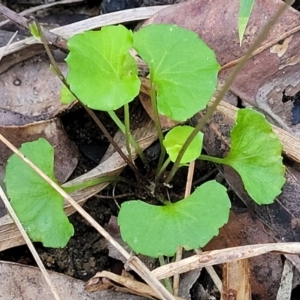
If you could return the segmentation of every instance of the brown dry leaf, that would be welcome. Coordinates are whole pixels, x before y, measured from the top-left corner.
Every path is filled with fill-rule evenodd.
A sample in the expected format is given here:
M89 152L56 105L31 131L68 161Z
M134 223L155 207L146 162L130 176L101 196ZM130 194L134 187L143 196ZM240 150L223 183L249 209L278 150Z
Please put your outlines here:
M220 230L220 234L216 237L204 248L205 250L222 249L236 246L247 245L262 243L271 243L275 241L264 229L264 226L260 220L253 214L248 211L243 213L236 214L231 211L229 222ZM250 281L251 289L253 294L258 296L262 299L275 299L280 283L282 270L283 268L280 256L274 256L274 254L264 254L266 255L254 257L249 260L251 272Z
M150 96L147 94L141 92L139 95L140 102L141 102L144 108L153 121L154 119L153 111L152 109ZM162 129L168 129L173 127L178 124L180 123L175 121L174 121L166 117L167 116L160 115L159 117Z
M298 71L300 67L300 57L299 52L300 42L300 16L299 12L290 7L272 29L264 44L275 42L265 50L253 57L244 67L231 87L231 91L245 102L261 109L275 117L276 121L287 128L291 127L294 132L299 132L300 125L292 126L292 110L293 104L289 101L282 103L283 94L293 97L300 89L300 75ZM226 0L222 1L214 0L193 0L169 7L159 12L147 21L145 25L155 23L173 23L194 31L215 51L217 59L222 66L242 57L266 24L278 10L283 1L277 0L268 1L260 0L255 1L252 13L245 33L245 37L241 47L238 39L237 24L239 5L239 0ZM232 69L228 68L219 74L220 82L225 80ZM291 30L295 31L292 35L285 34Z
M101 271L103 272L98 272L95 276L88 281L85 288L87 291L91 290L95 291L96 290L101 290L106 288L109 286L110 288L114 287L114 290L118 290L126 293L130 293L146 297L146 298L153 297L157 299L161 299L161 297L150 287L146 284L137 281L131 277L126 276L122 276L106 271ZM183 298L178 297L174 297L174 299L179 300L183 300Z
M37 56L14 66L4 73L0 75L0 112L2 112L1 124L4 126L13 125L24 125L34 121L47 120L55 116L64 110L71 106L69 105L62 105L60 101L60 92L62 85L58 77L56 77L49 67L49 61L43 56ZM63 73L66 73L67 69L65 62L60 62L64 57L57 58L59 66ZM3 118L6 114L11 116L13 113L16 116L14 120Z
M17 64L4 73L0 75L0 133L4 136L16 147L20 147L22 143L36 140L41 137L46 139L51 143L55 150L55 173L56 177L60 183L65 182L74 170L78 162L78 158L79 154L77 149L68 138L59 119L53 117L72 106L72 104L63 106L60 102L60 90L62 86L60 81L49 68L49 62L43 57L35 57L21 63ZM6 161L12 153L2 142L0 145L0 182L3 182ZM0 218L5 214L4 206L0 198ZM66 73L66 64L60 61L59 66ZM3 66L3 61L1 61L1 69ZM16 61L20 58L17 54Z
M200 283L196 281L199 279L202 269L203 268L200 268L193 270L181 275L180 278L180 282L179 286L178 295L179 296L187 300L191 300L192 299L191 294L191 290L195 285L196 284L198 292L204 292L205 296L197 298L195 299L205 299L209 298L208 291L202 291L204 290L203 286L199 284ZM193 300L195 296L194 295L193 294ZM194 294L194 290L193 293Z
M0 279L1 283L0 298L8 300L12 299L16 300L29 299L33 300L46 299L53 299L53 296L41 273L38 268L0 261ZM82 299L91 300L121 300L125 299L124 297L129 300L142 300L146 298L130 295L125 295L117 292L104 290L93 293L90 293L84 290L85 282L73 278L65 275L53 272L49 272L50 277L61 299L84 300Z
M286 260L284 265L284 269L282 274L282 278L281 282L280 287L277 294L277 300L290 300L292 291L294 273L293 271L294 267L292 263L288 260Z
M223 280L221 300L251 300L251 289L249 281L250 270L249 267L249 263L247 259L243 259L245 260L240 260L226 263L223 267Z

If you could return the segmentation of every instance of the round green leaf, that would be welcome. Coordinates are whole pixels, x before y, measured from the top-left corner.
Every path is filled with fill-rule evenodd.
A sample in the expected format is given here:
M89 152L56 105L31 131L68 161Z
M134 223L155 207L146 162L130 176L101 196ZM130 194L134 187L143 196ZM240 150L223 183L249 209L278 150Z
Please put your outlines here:
M67 80L73 93L85 104L89 107L94 109L106 111L117 109L133 100L139 91L140 85L136 62L129 52L132 46L132 32L121 25L117 26L111 26L105 27L100 31L95 31L85 32L68 39L68 47L70 52L66 60L69 68Z
M185 125L186 126L178 126L171 129L166 135L164 139L163 143L169 156L171 161L174 163L183 145L187 139L194 129L193 127ZM185 152L182 158L180 163L183 164L188 163L196 159L200 156L202 148L203 138L203 132L199 132L190 144L188 148Z
M259 204L269 204L273 202L276 196L281 193L281 189L285 182L284 174L285 170L282 160L282 146L276 134L272 131L272 127L265 119L264 115L252 109L240 109L238 112L236 123L231 132L231 147L229 155L223 159L223 163L229 165L237 171L241 177L246 190L253 200Z
M165 24L155 24L143 28L134 34L134 41L133 46L143 59L149 65L152 82L157 86L157 103L159 112L174 120L181 121L185 121L199 111L205 108L216 88L219 65L212 50L193 32L175 25Z
M169 256L174 255L179 244L188 250L204 246L219 232L219 228L223 226L228 220L229 215L230 203L225 187L214 181L209 181L196 189L192 195L174 204L170 204L165 206L154 206L138 200L128 201L122 204L118 219L123 240L136 252L152 257L156 257L164 255Z
M47 183L39 176L24 162L14 153L8 160L4 181L5 181L7 192L11 200L11 204L24 228L32 240L42 242L45 247L52 247L56 248L65 246L74 232L74 230L63 210L63 198ZM54 151L52 146L44 139L40 139L36 141L24 143L19 150L34 163L48 176L53 180L56 181L54 174Z

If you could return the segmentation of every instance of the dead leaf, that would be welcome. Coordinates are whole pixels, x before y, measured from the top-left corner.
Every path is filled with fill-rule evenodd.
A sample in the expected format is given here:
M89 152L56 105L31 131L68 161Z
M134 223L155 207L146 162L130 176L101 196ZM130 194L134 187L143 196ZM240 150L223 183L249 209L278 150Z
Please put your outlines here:
M292 263L288 260L286 260L284 266L281 283L277 295L277 300L290 300L291 298L292 289L293 277L293 267Z
M149 96L146 94L141 92L139 95L140 102L141 102L144 108L153 121L154 120L154 116L151 104L151 100ZM162 129L167 129L171 128L180 123L172 120L168 118L165 116L159 115L159 117Z
M37 56L14 66L4 73L0 75L0 110L12 114L17 114L14 122L4 119L2 114L1 122L2 126L13 125L24 125L34 121L47 120L55 116L73 105L62 105L60 101L60 92L62 85L58 77L56 77L49 67L49 61L44 56ZM63 56L57 64L64 74L67 70L66 64L64 62L60 62L63 58ZM20 116L21 116L25 119L23 120Z
M0 298L8 300L12 299L16 300L27 299L37 300L42 298L47 299L53 299L53 296L41 273L39 269L33 267L21 265L19 264L0 261L0 279L1 283ZM69 277L65 275L49 271L50 278L58 292L61 299L65 299L80 300L84 299L89 300L97 300L101 299L110 300L120 300L124 299L124 294L111 291L104 290L93 293L86 292L84 289L85 282ZM130 295L126 295L126 299L131 300L142 300L146 298Z
M249 263L247 259L243 259L245 260L240 260L226 263L223 267L223 286L221 300L251 300L251 289L249 281L250 272Z
M103 290L103 284L106 286L114 287L114 289L120 289L120 286L126 289L122 288L122 291L135 294L146 297L154 297L158 299L162 298L150 287L146 284L137 281L131 277L124 276L120 276L110 272L103 271L97 273L92 279L87 282L86 286L86 290L95 289L99 288L99 290ZM183 298L178 297L174 297L174 299L179 300L183 300Z
M181 275L180 277L180 281L178 295L179 296L187 300L191 300L191 290L194 285L197 281L201 273L202 269L203 268L199 268L194 270L193 270ZM209 297L206 294L207 298Z
M254 215L249 212L239 213L237 214L231 211L229 222L220 230L220 234L211 241L203 248L206 250L222 249L236 246L257 244L260 243L271 243L275 241L275 239L265 232L263 223ZM251 272L250 281L251 289L253 294L258 296L262 299L275 299L280 283L281 274L283 268L280 256L279 255L275 256L272 254L264 254L266 255L254 257L249 260ZM238 296L237 299L241 299Z

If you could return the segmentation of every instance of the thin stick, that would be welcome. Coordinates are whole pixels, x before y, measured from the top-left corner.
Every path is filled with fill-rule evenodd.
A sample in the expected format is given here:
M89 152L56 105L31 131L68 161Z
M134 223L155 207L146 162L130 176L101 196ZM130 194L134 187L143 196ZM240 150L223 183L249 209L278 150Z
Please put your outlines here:
M187 179L186 185L184 198L186 198L190 195L193 181L193 178L195 166L195 161L192 161L189 165ZM173 288L174 296L176 296L178 295L180 279L180 274L176 274L174 275L173 284ZM178 247L176 255L176 262L180 261L182 258L182 254L183 250L182 246L178 246Z
M117 242L86 212L78 203L59 186L53 181L43 172L36 166L15 147L0 133L0 140L10 149L17 155L29 166L42 178L73 206L79 214L81 214L102 236L114 247L121 253L128 262L127 264L142 278L164 299L170 300L174 300L174 298L166 289L152 274L146 267L137 257L133 257Z
M56 289L52 283L50 277L33 245L22 225L19 220L9 201L6 196L1 186L0 187L0 196L2 199L10 215L18 228L33 256L44 277L44 278L50 289L53 295L56 300L61 300Z
M151 7L143 7L115 12L94 17L84 20L49 30L49 34L53 33L57 36L59 35L65 37L63 38L68 38L84 31L100 28L104 26L123 23L127 22L144 20L149 18L154 14L169 6L155 6ZM5 52L4 56L8 55L22 49L26 48L31 45L39 43L34 37L30 37L23 40L16 42L12 43ZM51 36L46 36L46 37L50 44L56 45L56 39L51 39ZM66 44L58 43L58 47L65 49L67 49ZM1 12L2 7L0 3L0 13ZM43 29L45 34L48 30ZM18 16L20 15L14 13Z
M16 36L18 32L16 31L12 36L8 42L4 47L0 48L0 62L6 49L12 42L13 40Z
M210 276L215 285L221 294L222 290L222 282L218 275L213 267L214 266L206 266L205 268L208 273ZM196 254L200 254L203 253L202 249L195 249Z
M154 76L151 72L150 75L150 95L151 103L153 114L155 126L157 131L159 140L161 147L157 168L155 179L155 182L157 182L159 178L158 174L162 174L161 170L163 163L165 155L165 148L163 145L163 134L161 124L159 117L158 109L157 104L157 97L156 86L153 81L152 77Z
M211 266L233 261L254 257L271 252L279 254L300 254L300 242L292 242L290 243L276 243L258 244L226 248L218 250L206 251L200 254L193 255L178 262L169 263L168 265L162 266L157 268L151 272L154 275L160 280L164 278L187 272L195 269L207 266Z
M59 5L68 4L73 3L82 2L85 0L63 0L55 2L40 5L32 7L23 11L18 14L20 16L25 16L35 12L38 11L54 6ZM5 24L9 23L9 20L5 20L1 22L0 23L0 27L4 26Z
M291 35L299 31L300 30L300 26L297 26L295 27L289 31L277 37L273 40L267 43L253 51L250 57L251 58L255 56L268 49L279 42L285 39ZM242 60L243 56L226 64L222 66L219 72L234 66L240 62Z
M23 27L29 29L28 22L27 18L23 17L20 15L1 4L0 5L0 13L1 13L8 18ZM44 34L47 40L48 41L60 48L67 50L67 41L63 38L57 35L50 31L46 30L44 30Z

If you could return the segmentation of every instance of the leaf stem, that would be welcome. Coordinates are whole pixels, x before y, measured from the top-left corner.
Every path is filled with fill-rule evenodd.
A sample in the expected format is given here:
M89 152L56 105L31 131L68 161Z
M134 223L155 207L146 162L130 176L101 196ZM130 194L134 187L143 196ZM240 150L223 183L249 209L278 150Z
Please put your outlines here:
M173 294L172 284L171 283L171 279L169 278L164 278L163 280L163 284L170 293ZM166 265L165 261L163 256L159 256L158 258L159 260L160 266L162 266Z
M140 147L139 145L131 134L132 133L128 132L128 136L126 134L126 127L116 114L114 111L108 111L108 113L112 119L121 131L125 134L126 138L126 143L128 139L131 144L132 144L135 149L135 150L145 165L147 165L147 162L143 152ZM128 114L129 116L129 111ZM127 137L129 136L129 138ZM126 116L125 117L126 119ZM126 123L126 120L125 121Z
M220 158L207 155L200 155L198 159L212 162L220 164L225 164L225 160L224 158Z
M126 179L126 178L119 176L101 176L103 177L94 178L78 184L75 184L71 186L65 186L67 187L61 186L61 188L69 194L92 186L106 182L115 181L119 181L124 182L130 185L133 185L132 181Z
M161 176L171 161L169 157L168 157L161 167L158 171L156 177L156 181L158 181Z
M130 160L133 161L132 156L132 154L130 146L130 123L129 106L127 102L125 105L124 103L124 114L125 132L126 146L128 154Z
M159 140L161 147L161 149L157 168L157 172L155 178L157 179L155 179L157 182L163 162L165 155L165 149L163 145L163 135L157 106L157 99L156 86L153 82L152 76L150 72L150 92L151 102L154 119L155 126L157 131Z
M212 104L208 106L206 114L202 117L197 125L193 131L190 135L181 149L173 166L165 182L168 183L172 180L179 166L179 164L184 153L198 132L202 130L207 121L211 118L218 105L224 97L227 92L238 74L249 59L254 51L256 50L266 37L270 30L276 23L281 16L285 11L295 0L286 0L286 2L282 4L281 8L277 12L274 17L270 20L256 39L254 43L250 46L245 54L234 68L227 78L223 87L220 91L216 91L215 99Z

